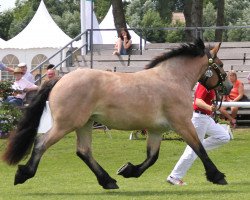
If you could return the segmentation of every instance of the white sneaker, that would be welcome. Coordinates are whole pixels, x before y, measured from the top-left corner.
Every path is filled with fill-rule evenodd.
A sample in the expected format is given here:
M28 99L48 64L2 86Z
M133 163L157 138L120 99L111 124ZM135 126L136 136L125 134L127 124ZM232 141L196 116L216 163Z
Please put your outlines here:
M181 186L188 185L180 179L172 177L173 176L168 176L167 178L167 182L173 185L176 185Z

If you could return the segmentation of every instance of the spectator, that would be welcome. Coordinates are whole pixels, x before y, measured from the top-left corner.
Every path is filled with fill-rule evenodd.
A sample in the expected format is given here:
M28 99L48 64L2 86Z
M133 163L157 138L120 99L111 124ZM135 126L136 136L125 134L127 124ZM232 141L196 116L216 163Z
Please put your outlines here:
M119 33L117 41L115 45L115 52L114 50L113 55L128 55L128 52L131 47L132 43L131 37L127 29L122 28Z
M38 89L38 86L34 85L34 83L32 83L27 80L23 77L24 74L22 69L18 67L14 69L14 73L15 81L12 86L12 87L15 91L13 95L14 96L8 96L6 100L5 98L5 102L12 104L16 106L22 106L23 104L23 102L27 92L32 91L34 91Z
M203 145L206 150L211 150L217 148L226 143L230 140L229 133L220 125L216 123L210 116L212 112L216 110L216 106L212 104L212 101L215 97L215 90L208 90L199 83L195 92L195 96L193 108L194 110L192 120L198 136ZM190 146L187 146L184 152L175 166L171 173L167 178L167 182L171 184L181 186L186 185L186 183L182 181L182 179L190 168L197 157L196 153L192 149ZM205 134L207 136L205 139ZM227 184L226 182L223 184Z
M49 70L49 69L53 69L55 65L53 64L49 64L46 69Z
M9 67L8 67L3 63L0 61L0 68L1 72L3 70L10 72L13 72L15 70L13 68Z
M33 75L29 72L28 72L26 63L20 63L19 62L18 67L21 68L24 74L23 77L24 78L30 82L33 83L35 83L35 80Z
M54 69L48 69L46 73L47 75L47 80L51 80L57 78L56 73Z
M234 102L248 100L246 96L245 94L244 96L244 87L243 83L239 80L237 79L237 75L235 71L234 72L233 70L228 73L229 80L232 82L233 86L232 90L231 90L230 94L224 97L224 101L229 101ZM236 120L238 109L238 107L231 107L231 115L226 111L227 107L221 107L220 111L223 116L227 118L230 122L233 128L236 127Z

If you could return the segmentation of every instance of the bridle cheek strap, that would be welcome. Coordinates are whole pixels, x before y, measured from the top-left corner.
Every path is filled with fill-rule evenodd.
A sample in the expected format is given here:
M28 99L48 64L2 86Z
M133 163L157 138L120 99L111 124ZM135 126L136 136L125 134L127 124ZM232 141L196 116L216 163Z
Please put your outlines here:
M208 58L208 68L201 78L197 81L199 82L206 87L206 89L210 90L215 88L220 85L222 85L222 83L225 79L225 78L221 72L218 65L215 63L214 62L214 56L213 58L209 50L207 49L206 48L205 52ZM218 81L216 85L212 87L209 87L207 84L207 80L212 76L212 72L211 69L213 69L216 73L218 77ZM209 75L210 73L211 75L211 76Z

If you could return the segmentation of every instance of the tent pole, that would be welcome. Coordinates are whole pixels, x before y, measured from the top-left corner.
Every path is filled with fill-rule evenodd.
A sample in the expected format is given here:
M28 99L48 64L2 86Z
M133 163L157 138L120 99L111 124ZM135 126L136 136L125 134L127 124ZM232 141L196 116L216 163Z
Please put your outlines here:
M91 30L90 37L90 41L91 45L90 43L91 51L91 65L90 66L92 70L93 66L93 11L94 13L93 8L93 0L91 0Z
M86 32L86 20L85 5L85 1L87 0L81 0L80 3L80 8L81 24L81 33ZM83 34L81 37L82 45L84 46L86 43L86 36ZM81 49L81 54L84 55L86 54L86 49L84 48Z

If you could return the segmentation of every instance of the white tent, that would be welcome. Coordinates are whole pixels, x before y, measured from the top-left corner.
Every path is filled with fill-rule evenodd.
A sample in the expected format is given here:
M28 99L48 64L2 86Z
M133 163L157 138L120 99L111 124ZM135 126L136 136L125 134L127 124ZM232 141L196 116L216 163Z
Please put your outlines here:
M1 47L1 46L5 45L6 41L0 38L0 49Z
M92 1L86 1L85 4L85 23L86 29L91 29L91 5ZM103 43L102 36L100 32L101 31L94 31L93 34L93 43L96 44L101 44ZM99 24L96 17L95 13L93 11L93 29L99 29Z
M92 1L88 0L81 0L81 5L80 3L81 9L81 31L83 32L87 30L88 28L89 30L92 28L91 25L91 7ZM93 43L96 44L102 44L103 42L102 37L100 31L93 31ZM99 24L96 17L94 10L93 12L93 29L99 29ZM73 43L74 48L75 47L79 47L86 43L84 37L84 41L80 40L77 41ZM88 32L88 43L90 43L90 32Z
M4 48L26 49L35 48L60 48L64 46L69 42L73 40L63 32L57 25L53 20L49 13L48 12L44 3L43 0L42 0L37 11L32 19L28 25L17 35L13 38L7 41L5 45L4 44Z
M114 18L112 11L112 4L108 12L103 20L99 25L100 29L115 29ZM113 31L101 31L102 38L103 42L103 44L114 44L117 38L117 31L115 30ZM140 38L133 30L129 30L130 36L131 34L131 39L133 44L139 44L140 42ZM142 40L142 44L144 44L144 40ZM129 29L130 28L127 24L127 28Z
M27 63L28 68L36 66L46 59L50 57L54 54L61 48L71 41L72 39L63 32L57 25L53 20L48 11L43 1L41 0L39 7L34 16L28 25L17 35L13 38L3 43L0 43L0 60L4 62L9 66L15 67L19 62L23 62ZM53 58L50 62L55 64L60 62L63 57L65 56L66 52L63 52L63 55L58 55Z

